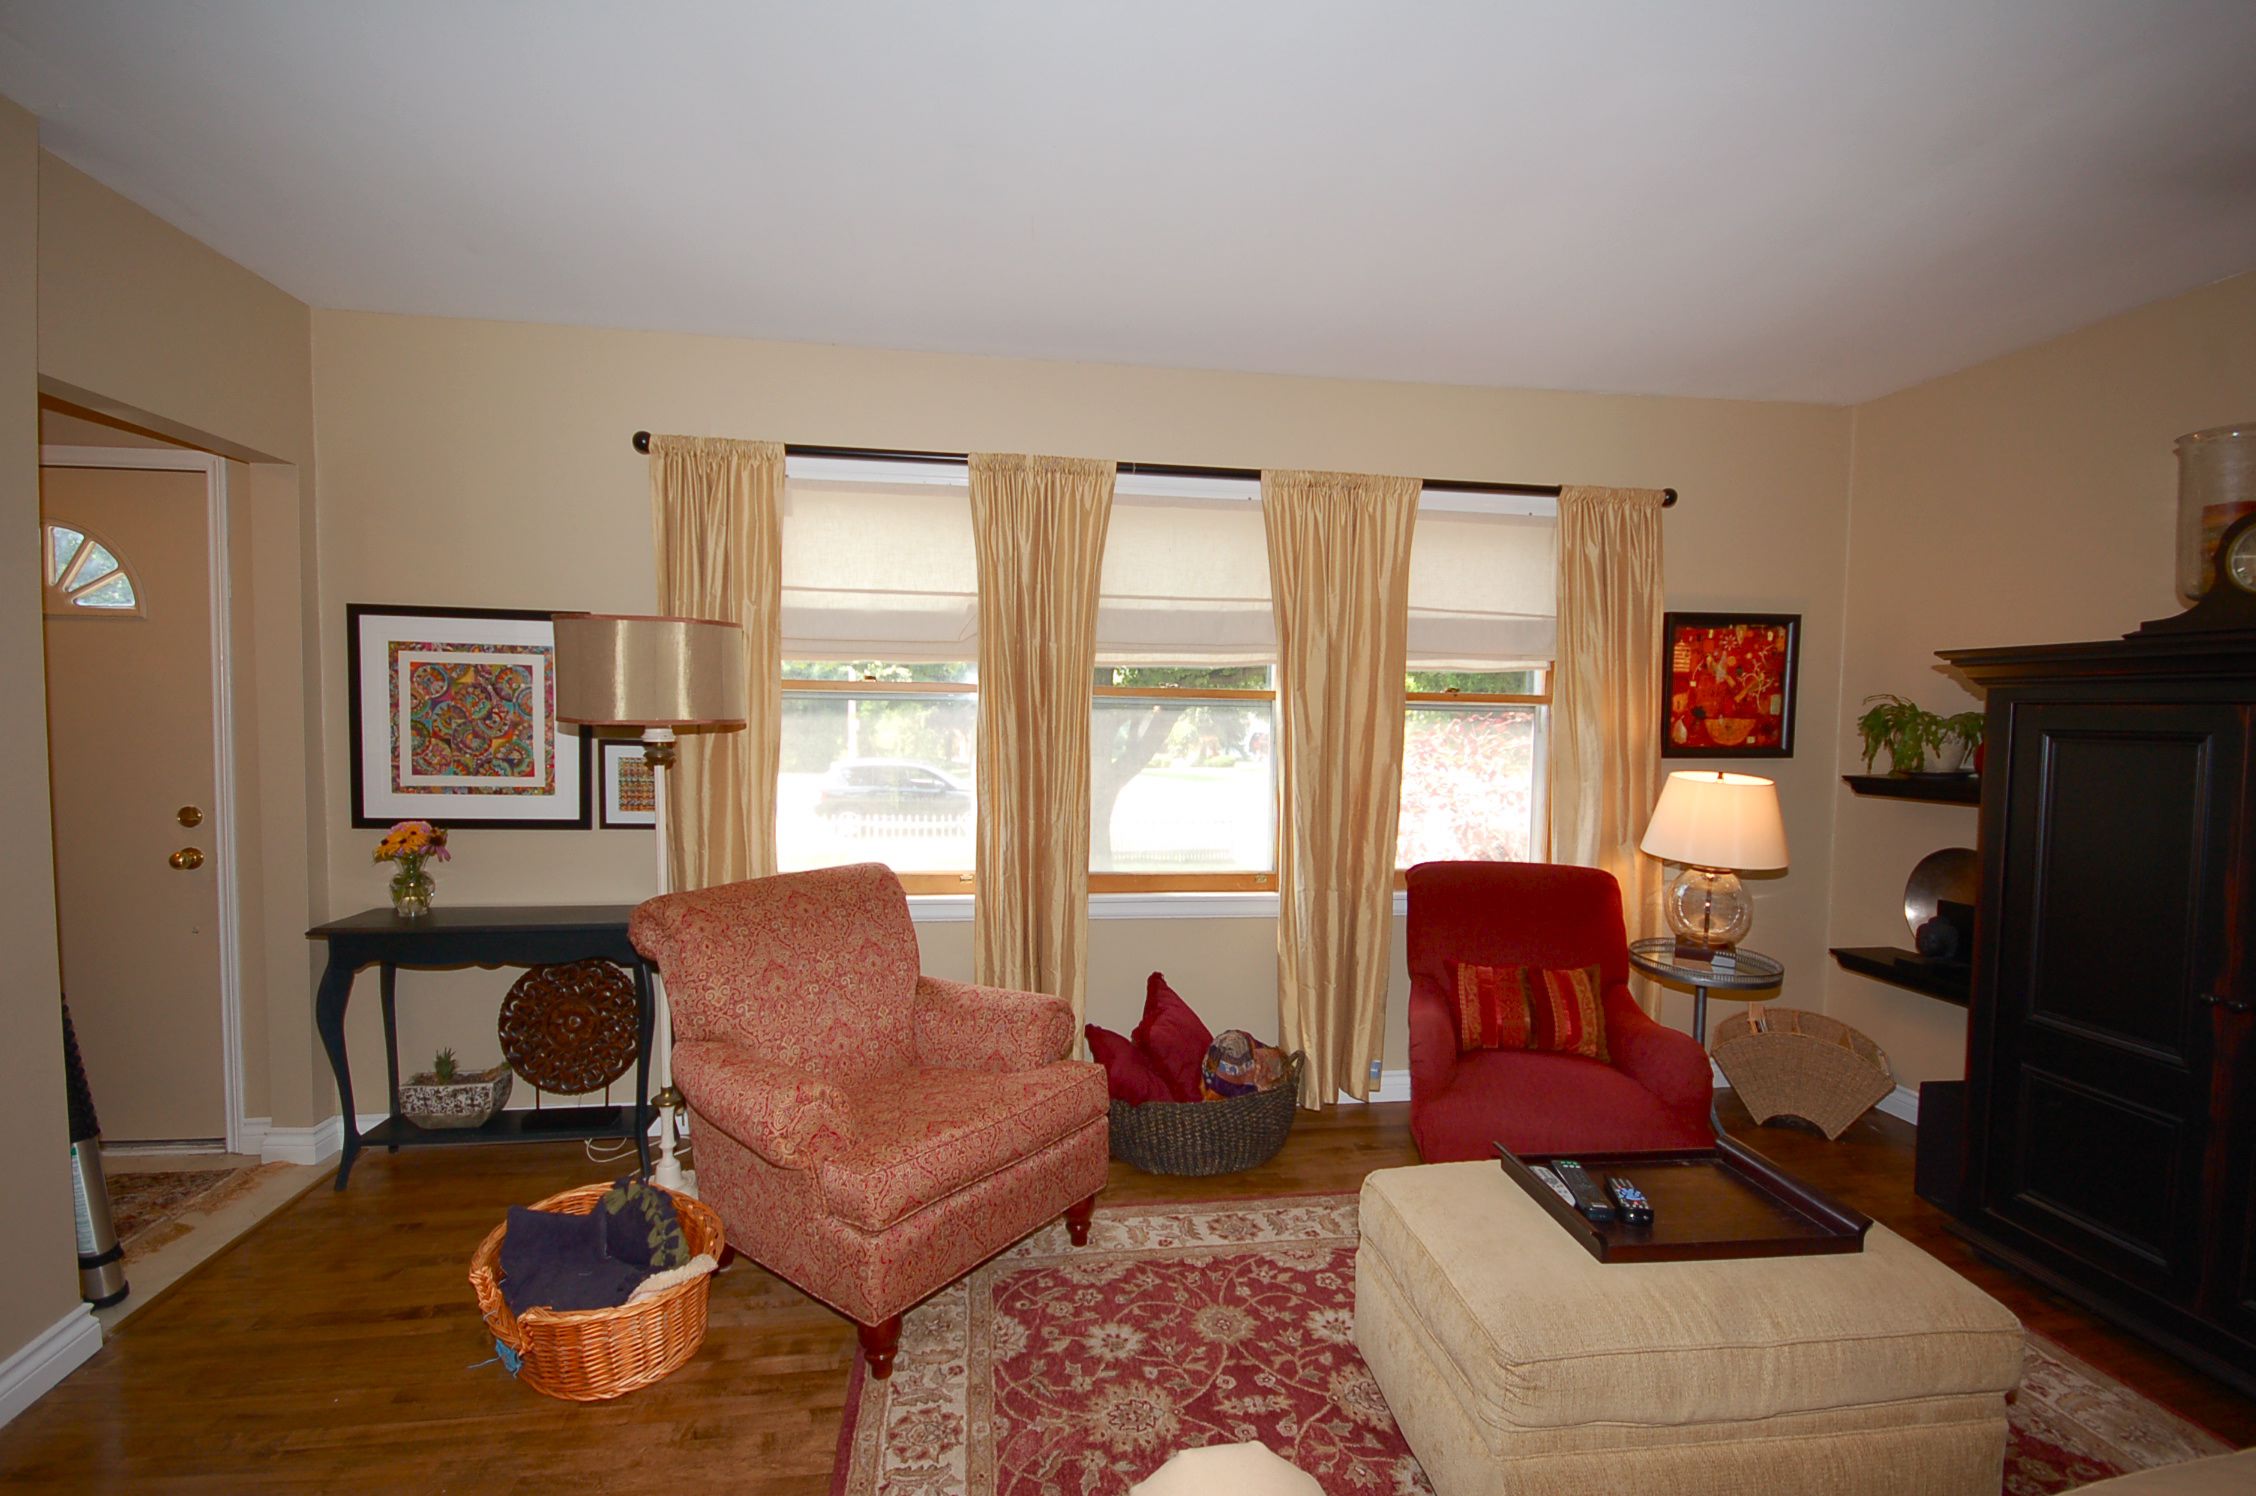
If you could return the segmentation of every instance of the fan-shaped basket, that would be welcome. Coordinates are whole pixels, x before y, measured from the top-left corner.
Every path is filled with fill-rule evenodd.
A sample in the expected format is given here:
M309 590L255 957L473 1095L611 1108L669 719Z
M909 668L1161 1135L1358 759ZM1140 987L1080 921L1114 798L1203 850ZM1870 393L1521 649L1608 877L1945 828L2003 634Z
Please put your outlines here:
M1218 1175L1253 1168L1269 1160L1282 1148L1293 1126L1304 1054L1296 1051L1289 1059L1284 1080L1270 1090L1215 1101L1127 1103L1114 1100L1109 1109L1111 1155L1149 1173L1191 1176Z
M1796 1009L1767 1007L1764 1026L1756 1029L1747 1013L1733 1014L1717 1027L1712 1053L1717 1065L1758 1124L1781 1114L1810 1120L1831 1141L1895 1088L1888 1057L1868 1036L1828 1016Z
M513 1316L499 1288L499 1256L507 1223L492 1229L473 1255L468 1275L481 1313L496 1339L520 1357L519 1380L548 1395L572 1401L597 1401L615 1397L661 1379L686 1362L701 1344L706 1328L710 1273L679 1283L640 1302L599 1310L559 1311L536 1307ZM722 1255L724 1230L715 1211L692 1197L670 1191L690 1254ZM591 1214L611 1185L597 1182L540 1200L534 1208L574 1215Z

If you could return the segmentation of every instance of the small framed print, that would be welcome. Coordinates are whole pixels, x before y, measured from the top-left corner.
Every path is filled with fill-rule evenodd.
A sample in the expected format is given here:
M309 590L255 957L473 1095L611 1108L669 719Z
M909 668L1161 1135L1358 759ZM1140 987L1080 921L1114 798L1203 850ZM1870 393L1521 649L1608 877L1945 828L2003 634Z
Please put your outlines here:
M1669 612L1664 617L1661 756L1727 758L1789 757L1793 750L1800 615Z
M657 817L655 769L645 756L645 745L640 739L600 738L596 740L599 765L598 780L598 825L603 829L655 828Z
M590 823L584 732L555 720L554 635L550 614L541 612L352 604L347 609L352 808L355 827L385 827L401 819L429 819L456 829L586 829Z

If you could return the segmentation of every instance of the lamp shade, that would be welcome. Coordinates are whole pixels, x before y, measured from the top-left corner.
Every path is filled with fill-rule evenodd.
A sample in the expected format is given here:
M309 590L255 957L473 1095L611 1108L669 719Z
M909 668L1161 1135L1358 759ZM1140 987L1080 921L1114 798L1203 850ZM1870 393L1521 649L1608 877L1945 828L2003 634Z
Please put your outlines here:
M742 724L746 719L748 678L745 637L740 625L723 621L661 616L586 614L555 615L556 715L560 720L598 725L643 727Z
M1788 864L1787 844L1774 781L1758 776L1713 772L1681 771L1669 774L1640 847L1645 854L1689 866L1720 869L1784 869Z

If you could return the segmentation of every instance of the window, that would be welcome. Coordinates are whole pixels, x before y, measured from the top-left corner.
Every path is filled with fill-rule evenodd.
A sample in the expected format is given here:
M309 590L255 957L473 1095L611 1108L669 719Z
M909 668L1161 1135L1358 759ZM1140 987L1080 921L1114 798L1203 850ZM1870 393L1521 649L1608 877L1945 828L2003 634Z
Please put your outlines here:
M1555 650L1555 504L1427 491L1413 539L1402 784L1396 860L1398 870L1429 860L1540 860L1548 855L1547 744L1550 674L1547 666Z
M846 462L792 458L787 469L782 552L783 713L777 820L779 867L784 871L876 860L891 865L911 892L969 892L974 864L977 618L976 576L966 472L961 464Z
M1274 889L1275 885L1274 632L1268 585L1266 538L1254 482L1129 473L1117 478L1099 592L1096 677L1091 740L1091 889L1098 892Z
M44 561L44 611L51 616L140 616L139 595L127 568L109 547L80 528L62 524L45 525L42 550Z

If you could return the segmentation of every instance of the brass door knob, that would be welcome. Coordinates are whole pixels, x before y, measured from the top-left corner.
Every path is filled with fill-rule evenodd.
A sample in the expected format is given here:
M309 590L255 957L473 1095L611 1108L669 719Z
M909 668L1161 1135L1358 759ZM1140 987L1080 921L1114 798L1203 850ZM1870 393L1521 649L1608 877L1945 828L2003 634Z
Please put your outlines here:
M178 850L167 859L169 866L176 870L192 870L200 867L205 860L204 853L198 848L192 846Z

